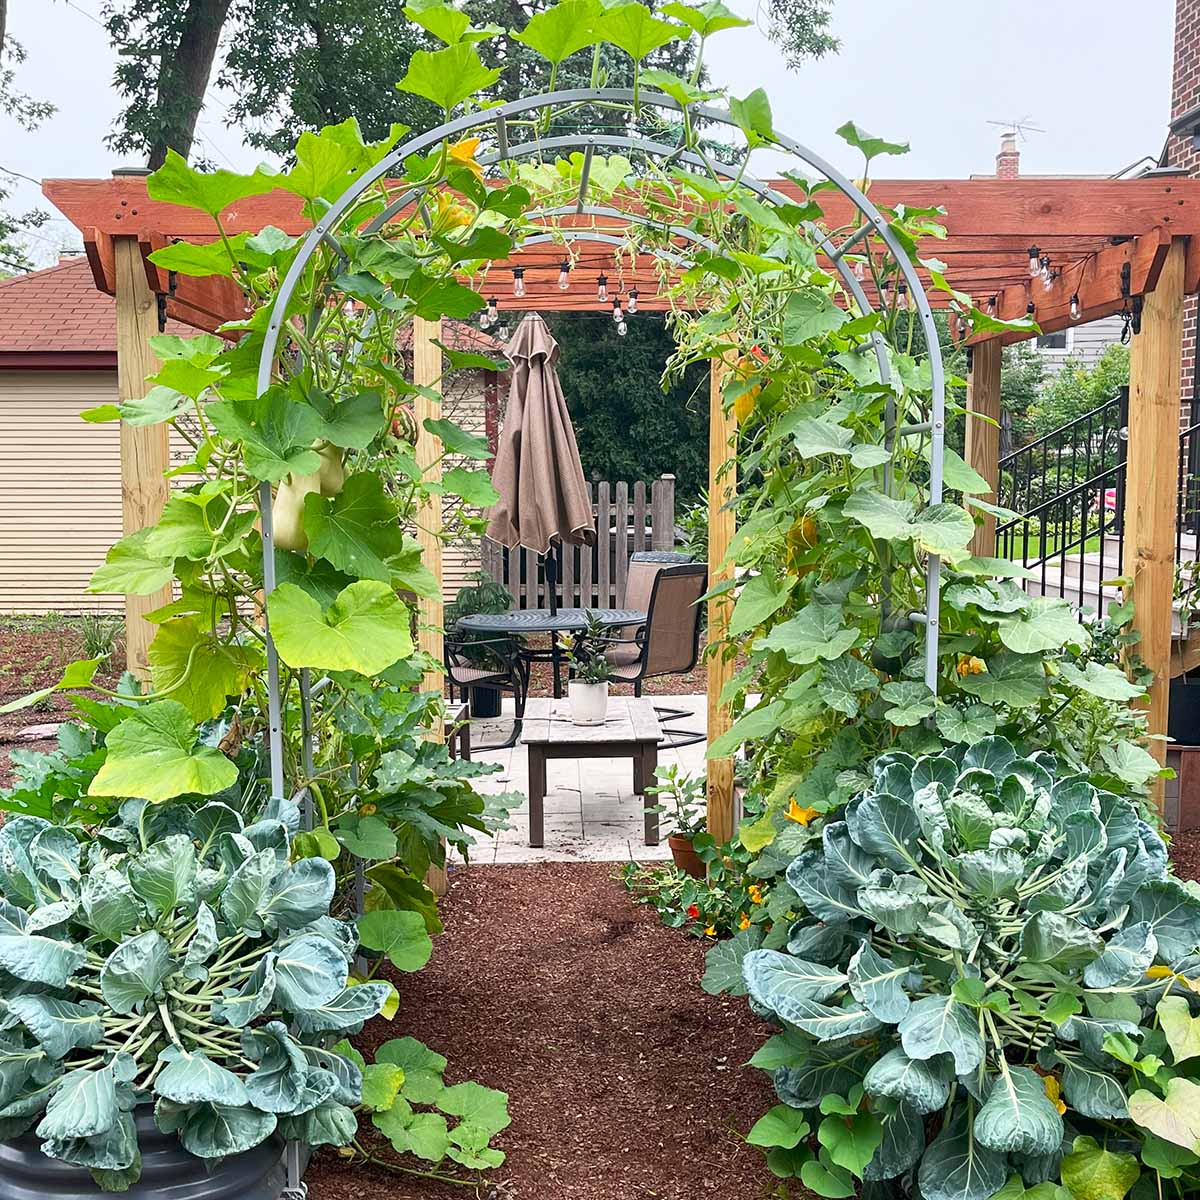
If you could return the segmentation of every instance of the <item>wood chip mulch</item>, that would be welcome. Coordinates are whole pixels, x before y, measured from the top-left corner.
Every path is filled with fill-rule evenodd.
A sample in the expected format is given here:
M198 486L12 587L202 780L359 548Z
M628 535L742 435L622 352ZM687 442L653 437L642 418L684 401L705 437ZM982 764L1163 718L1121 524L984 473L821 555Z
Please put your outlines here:
M770 1194L773 1183L760 1151L738 1138L775 1100L766 1074L744 1066L769 1031L750 1014L744 999L708 996L700 990L704 945L661 927L650 910L632 905L611 864L540 864L467 868L455 873L442 909L447 931L435 940L434 958L420 974L394 977L402 999L394 1021L374 1020L355 1041L365 1049L408 1033L448 1057L447 1083L470 1078L508 1092L512 1125L493 1142L508 1155L479 1191L409 1179L372 1166L347 1166L328 1150L317 1156L306 1175L311 1200L428 1200L479 1195L498 1200L750 1200Z

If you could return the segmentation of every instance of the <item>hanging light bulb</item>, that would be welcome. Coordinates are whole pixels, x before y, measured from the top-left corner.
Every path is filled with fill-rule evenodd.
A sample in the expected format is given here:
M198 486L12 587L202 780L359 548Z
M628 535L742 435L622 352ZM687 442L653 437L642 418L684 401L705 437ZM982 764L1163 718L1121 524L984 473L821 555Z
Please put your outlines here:
M901 281L898 285L898 304L907 311L911 309L911 304L907 284Z
M525 296L526 292L524 281L524 269L519 267L512 269L513 281L513 286L512 290L514 297L521 298Z
M891 302L891 282L885 279L880 286L880 296L881 306L888 307Z
M627 323L623 320L619 320L617 323L616 329L618 336L625 336L627 333Z
M1029 258L1028 268L1030 277L1034 277L1039 273L1041 265L1039 247L1035 245L1031 245L1028 250Z
M1040 259L1040 270L1039 272L1043 288L1049 290L1054 278L1054 273L1051 267L1051 261L1048 255L1042 255Z
M1070 299L1070 316L1072 320L1079 320L1080 316L1080 303L1078 293L1073 293Z
M506 323L501 323L496 334L497 338L502 342L507 342L510 336L510 332Z
M629 314L636 314L638 311L638 304L639 292L637 288L631 288L628 294L626 309Z
M990 315L994 315L996 313L997 305L997 297L994 295L989 298L986 308L986 312Z
M564 258L560 264L558 279L558 286L560 290L565 291L569 289L569 274L571 267L570 261Z
M1028 317L1033 317L1036 312L1036 306L1031 299L1027 305L1026 313Z
M855 261L853 268L853 273L856 280L863 281L866 276L865 262L860 259Z
M608 300L607 283L607 275L601 274L597 278L597 300L602 303Z
M614 321L619 323L624 320L624 313L620 299L616 297L613 301L612 317Z
M480 322L481 329L487 330L495 326L499 322L498 300L494 297L490 297L487 302L487 306L481 315Z

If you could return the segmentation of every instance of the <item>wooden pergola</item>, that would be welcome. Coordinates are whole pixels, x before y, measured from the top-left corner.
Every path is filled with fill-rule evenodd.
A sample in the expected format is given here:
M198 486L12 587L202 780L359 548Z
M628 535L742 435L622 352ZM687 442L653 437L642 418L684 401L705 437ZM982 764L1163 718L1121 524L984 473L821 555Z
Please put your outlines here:
M1140 316L1140 331L1132 338L1124 573L1131 577L1139 652L1156 677L1150 692L1150 731L1165 734L1172 661L1171 619L1174 567L1184 297L1200 289L1200 180L1160 172L1140 179L873 180L868 196L878 207L943 208L944 237L930 235L919 245L922 257L941 261L947 281L1003 320L1033 316L1044 334L1129 310ZM149 200L143 176L124 172L109 179L45 181L42 192L81 232L97 287L117 298L119 398L144 395L146 376L157 369L146 342L170 318L206 331L244 316L242 294L227 279L176 277L150 263L149 253L175 240L211 241L214 229L208 215ZM583 237L571 243L574 282L565 292L557 286L563 247L548 241L521 250L510 262L493 265L481 290L504 310L596 311L595 275L607 274L614 294L638 289L640 309L659 312L670 306L659 290L660 268L648 254L615 261L613 245ZM1006 332L972 336L965 457L994 487L998 484L1001 346L1031 335ZM167 427L121 427L124 526L127 534L156 520L166 499ZM737 427L722 406L722 364L714 362L710 396L710 582L715 584L733 534L734 473L727 469ZM295 195L277 192L240 201L221 216L226 233L256 232L268 224L297 235L311 228ZM734 832L733 762L709 762L709 826L720 840ZM127 645L131 668L142 669L153 627L141 618L164 601L160 596L127 597ZM415 322L413 363L420 383L436 380L441 371L438 322ZM708 660L708 738L728 728L729 717L717 701L734 665L715 656ZM422 601L423 647L440 659L441 603ZM829 191L819 196L829 227L852 223L857 215L847 197ZM1048 288L1029 274L1030 247L1050 261L1053 279ZM995 550L995 522L990 517L979 529L972 547L981 555ZM581 228L619 232L620 218L568 217ZM709 626L718 636L728 618L729 598L710 602ZM525 296L513 296L511 267L524 270ZM768 185L786 196L800 196L795 183L778 179ZM441 551L434 536L426 549L435 568ZM434 446L418 445L421 461L436 459ZM950 303L944 292L928 292L935 308ZM1157 739L1150 748L1162 762L1166 744Z

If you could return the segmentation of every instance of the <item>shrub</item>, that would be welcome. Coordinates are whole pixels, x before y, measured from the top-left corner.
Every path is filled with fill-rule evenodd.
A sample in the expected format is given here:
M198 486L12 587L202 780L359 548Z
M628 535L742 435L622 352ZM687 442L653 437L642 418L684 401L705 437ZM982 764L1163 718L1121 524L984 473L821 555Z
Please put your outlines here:
M352 984L348 970L358 942L354 926L330 917L334 868L320 857L289 863L289 846L300 816L292 802L271 801L259 820L248 825L225 803L153 806L129 800L117 820L83 843L73 829L31 816L12 817L0 831L0 965L4 999L0 1044L0 1120L5 1138L34 1129L47 1156L90 1169L106 1190L123 1190L137 1180L141 1169L132 1111L136 1103L152 1100L159 1129L176 1133L187 1152L210 1161L248 1150L276 1132L312 1145L348 1143L355 1135L364 1074L353 1061L326 1046L380 1012L395 994L390 983Z
M785 1027L753 1061L773 1071L780 1104L751 1130L750 1140L771 1149L771 1167L826 1196L851 1196L855 1178L934 1200L981 1200L1058 1180L1079 1200L1121 1200L1142 1169L1200 1182L1200 1119L1193 1104L1200 1087L1188 1078L1200 1046L1191 977L1200 973L1200 897L1168 875L1166 845L1125 797L1095 788L1083 774L1064 774L1046 752L1023 757L1002 737L920 758L893 751L874 760L872 783L786 872L810 915L792 926L786 952L759 948L744 955L741 972L753 1007Z

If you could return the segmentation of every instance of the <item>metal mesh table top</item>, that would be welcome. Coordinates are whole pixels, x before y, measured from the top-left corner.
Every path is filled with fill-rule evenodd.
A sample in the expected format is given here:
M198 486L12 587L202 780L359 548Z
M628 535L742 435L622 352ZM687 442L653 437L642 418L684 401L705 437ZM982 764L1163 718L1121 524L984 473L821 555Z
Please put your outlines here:
M457 623L457 629L471 632L527 634L585 629L588 614L594 614L605 627L614 627L645 624L648 615L645 611L622 609L604 609L560 608L553 614L547 609L523 609L497 614L473 614L460 618Z

